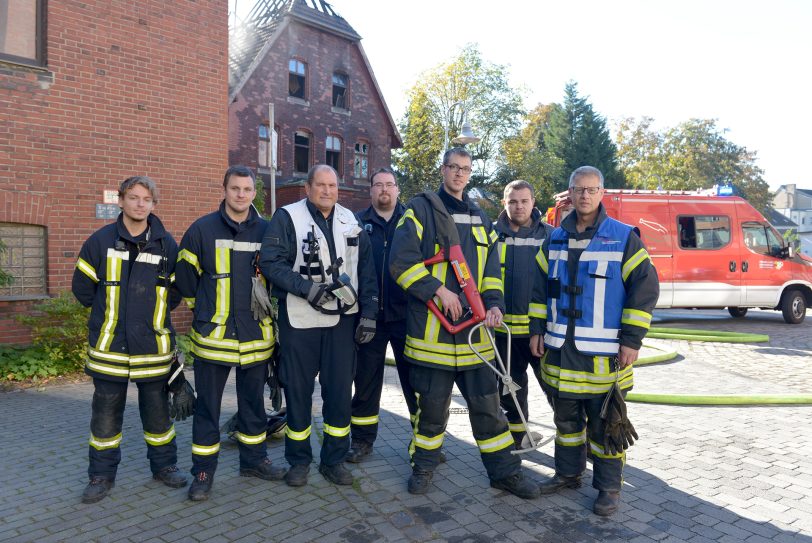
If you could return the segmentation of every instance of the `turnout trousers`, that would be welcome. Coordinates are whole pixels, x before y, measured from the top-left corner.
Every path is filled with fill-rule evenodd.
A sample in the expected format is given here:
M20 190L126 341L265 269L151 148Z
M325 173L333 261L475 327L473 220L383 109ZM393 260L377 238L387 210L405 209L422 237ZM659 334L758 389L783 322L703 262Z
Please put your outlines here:
M540 372L540 359L532 355L530 351L529 338L523 337L513 337L511 344L511 364L510 375L513 381L522 388L516 392L516 396L525 418L529 420L528 395L529 380L526 372L529 365L541 385ZM525 431L517 408L510 394L501 396L501 406L506 415L510 429L517 447L519 447L525 435ZM503 334L495 334L498 351L504 364L507 364L507 337Z
M604 431L600 413L605 395L580 398L561 398L555 388L545 387L545 392L554 410L554 420L556 428L555 451L555 470L560 476L580 476L586 469L587 446L591 451L593 467L593 477L592 486L598 490L607 491L620 491L622 483L622 472L626 457L625 452L616 455L608 454L603 449Z
M409 382L409 364L403 356L405 345L405 321L400 321L385 323L379 321L373 341L358 347L357 365L354 380L354 394L352 398L351 435L353 442L359 441L372 445L377 437L379 421L380 403L383 385L387 345L391 343L402 391L413 423L416 410L416 400L414 392Z
M231 366L213 363L196 359L194 365L195 383L197 398L193 421L192 474L196 476L200 472L213 474L217 469L220 445L220 430L219 425L222 397ZM239 450L240 468L248 468L258 465L267 455L266 440L267 417L264 406L264 390L267 370L265 362L244 368L236 367L237 423L239 430L236 434Z
M285 458L291 466L309 464L312 460L312 449L310 441L312 430L312 398L315 386L315 379L318 374L322 394L323 440L320 459L322 464L330 466L342 463L350 447L350 429L352 386L356 360L356 344L354 340L355 315L343 315L335 326L303 329L292 328L285 312L281 309L279 314L280 338L280 379L285 395L287 410L287 424L285 442Z
M410 451L413 469L421 471L433 471L437 466L447 424L453 384L456 384L467 403L473 434L479 448L482 461L491 480L499 480L510 476L520 470L520 459L510 452L515 447L505 418L500 406L496 380L491 369L483 365L473 369L462 371L439 369L411 364L410 381L417 396L417 411Z
M123 415L125 410L128 381L111 381L94 378L94 391L92 403L91 425L91 435L89 443L89 464L88 473L89 477L100 476L114 480L121 457L120 445L122 438ZM138 406L147 448L147 455L152 473L158 473L162 468L177 464L177 451L174 426L169 419L168 408L168 394L165 388L165 380L149 382L136 382L138 390Z

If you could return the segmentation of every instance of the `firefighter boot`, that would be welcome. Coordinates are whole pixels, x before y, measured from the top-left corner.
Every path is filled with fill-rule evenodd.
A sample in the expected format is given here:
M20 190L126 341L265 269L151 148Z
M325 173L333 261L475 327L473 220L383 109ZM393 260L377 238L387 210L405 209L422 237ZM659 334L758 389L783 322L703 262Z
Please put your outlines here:
M517 470L517 472L505 478L496 480L490 480L491 487L507 491L523 499L533 499L539 497L540 493L538 483L534 482L528 478L525 478L523 472Z
M192 501L206 501L209 497L213 482L213 474L201 471L194 478L188 492L188 498Z
M557 473L552 478L539 484L539 487L541 495L547 495L555 493L564 488L577 488L581 486L581 476L564 476Z
M414 470L408 481L408 492L411 494L424 494L428 493L433 475L433 471L427 471L415 469Z
M350 449L345 458L345 461L352 463L360 463L365 458L371 454L373 450L373 444L361 441L353 441Z
M108 495L110 491L114 486L114 480L99 476L92 476L82 495L82 503L89 504L98 502Z
M293 487L299 487L307 484L309 469L310 468L309 464L298 464L290 467L287 473L284 477L287 485Z
M157 480L169 487L174 488L182 488L187 484L187 480L185 476L180 473L176 465L172 465L164 468L154 474L153 475L153 479Z
M352 485L354 480L351 472L345 467L343 463L338 463L340 464L330 465L320 464L318 470L327 480L337 485Z
M266 457L257 465L240 469L240 476L249 477L256 477L265 480L280 481L287 475L287 470L283 467L273 465L271 460Z
M603 516L610 516L616 512L619 506L620 500L620 493L617 491L599 491L598 496L593 505L593 511L596 515Z

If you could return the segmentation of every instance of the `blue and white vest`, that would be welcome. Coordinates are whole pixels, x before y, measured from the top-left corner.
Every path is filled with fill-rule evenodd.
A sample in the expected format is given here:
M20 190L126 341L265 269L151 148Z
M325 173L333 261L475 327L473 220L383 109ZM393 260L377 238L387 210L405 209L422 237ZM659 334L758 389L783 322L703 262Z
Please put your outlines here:
M574 319L574 341L577 351L586 354L612 356L618 353L622 314L626 297L622 276L622 260L632 227L607 217L599 226L592 239L580 241L568 238L570 233L559 227L551 234L549 248L547 301L548 315L545 345L551 349L560 350L564 343L569 323ZM576 285L570 285L569 272L568 249L584 249L578 262Z

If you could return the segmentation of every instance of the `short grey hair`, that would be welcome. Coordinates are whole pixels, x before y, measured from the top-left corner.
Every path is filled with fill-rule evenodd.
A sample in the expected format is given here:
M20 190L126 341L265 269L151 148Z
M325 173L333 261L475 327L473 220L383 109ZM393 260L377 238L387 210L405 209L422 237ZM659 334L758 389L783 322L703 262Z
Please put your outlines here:
M530 190L531 196L535 200L535 195L533 186L528 182L524 180L514 180L509 183L505 188L503 194L503 199L507 199L509 193L514 190L521 190L526 189Z
M583 177L588 177L593 176L598 178L600 188L604 188L604 177L600 170L591 166L581 166L572 172L569 178L569 188L572 188L577 180Z
M338 174L336 170L332 167L326 164L317 164L312 166L308 172L306 180L307 184L312 186L313 179L318 172L326 170L332 172L337 181L338 179Z
M119 187L118 196L123 199L128 191L135 185L140 185L149 191L153 200L153 204L157 204L158 200L158 190L155 181L146 176L133 176L124 180Z

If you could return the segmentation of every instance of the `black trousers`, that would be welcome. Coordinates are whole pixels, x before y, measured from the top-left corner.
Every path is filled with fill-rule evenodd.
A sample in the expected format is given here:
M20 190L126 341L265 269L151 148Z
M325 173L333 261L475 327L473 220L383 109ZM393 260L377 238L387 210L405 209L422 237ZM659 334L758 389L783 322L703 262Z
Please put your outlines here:
M285 443L285 456L290 465L309 464L312 460L312 449L310 441L312 430L312 399L317 374L321 386L324 437L321 450L321 463L329 466L342 463L350 447L350 428L352 385L356 362L356 344L354 340L355 315L340 316L338 324L332 327L298 329L291 326L285 311L280 311L279 317L280 337L280 379L285 395L287 410L287 423Z
M536 378L541 385L540 370L540 359L533 356L530 351L529 338L525 337L513 337L511 344L511 367L510 374L513 381L522 388L515 393L525 419L529 419L528 396L528 388L529 382L527 374L528 365L531 367ZM525 434L520 415L511 395L501 395L501 405L506 415L511 432L517 445L520 445ZM497 347L503 362L507 365L507 339L505 334L495 334Z
M483 365L477 368L461 371L440 369L413 364L411 368L410 381L417 395L418 410L411 447L412 465L416 470L433 471L439 463L439 456L447 423L453 384L457 385L468 405L469 417L474 437L480 450L481 459L491 480L504 479L520 470L520 459L511 453L514 443L505 418L500 407L496 381L491 369Z
M197 398L193 421L192 474L196 475L201 472L214 473L218 465L220 438L219 424L222 398L226 382L232 367L214 363L196 360L194 364L195 383ZM267 418L264 406L264 390L267 368L264 362L245 368L236 367L236 387L238 410L237 414L239 458L241 468L251 467L260 463L267 456L266 438Z
M409 382L409 364L403 356L405 345L406 326L405 321L388 322L378 321L375 336L371 342L359 346L354 383L354 393L351 406L351 432L352 440L373 444L377 436L379 421L380 402L382 393L387 345L391 343L402 390L412 419L416 412L416 400L414 392Z
M593 474L592 486L598 490L611 491L620 491L622 483L622 472L625 461L625 452L618 455L606 454L603 448L604 430L600 412L604 399L602 395L578 399L560 397L555 389L546 391L554 410L554 419L557 431L555 445L555 468L557 473L566 476L579 476L586 470L586 452L588 446L592 452Z
M94 391L92 404L88 475L115 479L118 465L121 459L120 445L128 382L111 381L94 378ZM166 379L152 382L137 382L139 412L143 428L151 471L155 474L162 469L177 463L177 452L174 427L169 418L168 409L168 394L165 389Z

